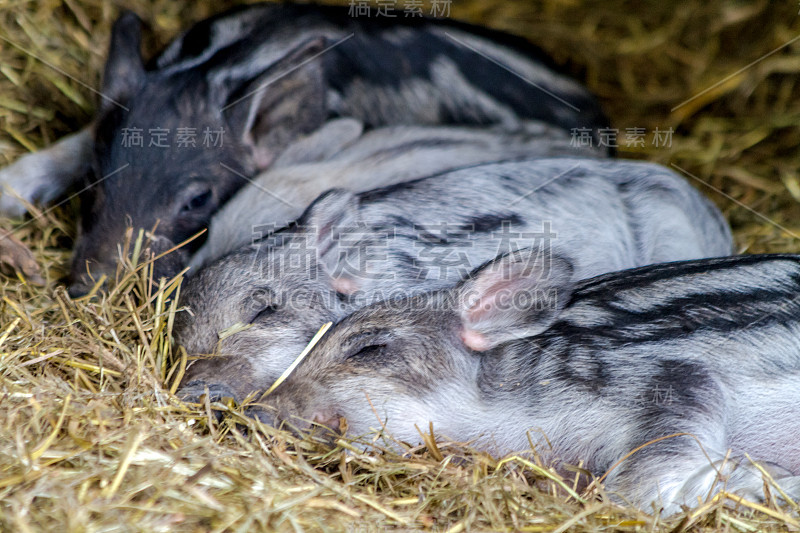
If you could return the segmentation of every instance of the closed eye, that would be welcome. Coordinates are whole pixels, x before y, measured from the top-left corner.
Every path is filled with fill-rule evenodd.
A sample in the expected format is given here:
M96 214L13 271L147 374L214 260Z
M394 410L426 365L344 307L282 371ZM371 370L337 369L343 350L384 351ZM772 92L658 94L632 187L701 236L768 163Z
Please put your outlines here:
M348 355L347 359L351 360L355 360L371 358L375 358L379 357L382 353L386 346L385 344L376 344L374 345L370 345L363 347L357 351L349 355Z
M181 209L181 213L191 213L202 209L208 206L212 199L213 194L211 189L207 189L194 196L183 205Z
M262 319L266 318L274 314L278 310L278 306L274 304L270 304L262 308L250 322L255 322Z

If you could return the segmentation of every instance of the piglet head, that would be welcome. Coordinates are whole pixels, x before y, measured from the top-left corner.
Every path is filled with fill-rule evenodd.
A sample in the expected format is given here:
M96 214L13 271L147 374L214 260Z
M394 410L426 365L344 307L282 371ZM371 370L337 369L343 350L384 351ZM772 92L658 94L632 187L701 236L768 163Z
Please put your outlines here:
M81 193L82 217L70 278L72 295L80 295L102 275L113 276L119 256L119 246L128 227L151 232L154 255L183 243L181 251L156 263L156 274L167 277L176 274L202 242L212 215L254 175L270 166L276 157L295 139L317 128L326 119L321 65L315 58L324 45L322 38L283 44L256 65L247 53L235 53L234 45L205 62L187 60L150 69L144 66L140 52L140 20L131 13L125 13L114 26L95 134L94 175ZM216 57L228 53L231 58Z
M358 310L335 325L287 380L265 400L274 408L273 421L306 428L311 423L346 418L350 435L362 435L377 429L385 429L396 439L408 442L420 441L418 428L427 428L430 421L442 434L464 441L479 437L492 429L491 424L481 425L475 414L484 410L480 382L486 366L509 365L514 361L503 361L503 344L542 334L555 320L570 295L572 268L568 260L540 251L524 250L503 256L483 266L454 289L379 302Z
M235 392L235 398L241 401L252 392L262 392L272 384L298 355L323 323L338 320L354 310L347 296L335 292L331 278L317 262L316 233L293 227L274 232L259 242L236 251L214 262L186 280L181 292L181 306L187 310L176 315L174 335L194 361L188 367L182 388L222 385Z

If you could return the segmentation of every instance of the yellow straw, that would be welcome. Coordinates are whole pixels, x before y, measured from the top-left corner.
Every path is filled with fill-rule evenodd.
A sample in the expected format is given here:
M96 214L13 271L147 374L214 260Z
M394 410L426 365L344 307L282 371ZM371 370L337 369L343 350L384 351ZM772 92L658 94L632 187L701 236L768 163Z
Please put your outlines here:
M322 326L297 358L293 362L271 386L265 393L264 396L268 395L274 391L280 384L288 378L288 377L313 348L332 325L332 322L328 322Z

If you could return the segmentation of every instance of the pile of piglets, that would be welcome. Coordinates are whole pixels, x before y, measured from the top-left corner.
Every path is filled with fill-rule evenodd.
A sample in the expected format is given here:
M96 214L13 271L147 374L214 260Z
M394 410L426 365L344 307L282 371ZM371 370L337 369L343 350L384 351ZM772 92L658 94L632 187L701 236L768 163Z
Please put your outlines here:
M174 335L192 357L179 393L185 399L233 397L264 422L302 432L317 428L329 436L346 430L354 438L380 430L395 447L422 442L418 427L499 455L534 452L558 470L578 463L603 481L612 499L670 514L721 489L763 499L762 468L791 496L800 495L800 286L800 262L796 256L734 256L730 230L718 209L672 170L653 164L616 159L602 146L598 131L610 125L592 95L523 39L442 18L359 18L345 8L286 4L257 4L231 10L194 25L147 63L141 58L139 18L127 12L115 23L96 120L83 130L0 171L0 210L14 216L29 202L53 202L72 189L81 189L82 214L69 283L70 295L80 297L104 275L114 278L120 242L129 226L146 229L152 255L183 245L155 262L156 277L172 277L189 266ZM279 386L272 387L326 322L334 325Z

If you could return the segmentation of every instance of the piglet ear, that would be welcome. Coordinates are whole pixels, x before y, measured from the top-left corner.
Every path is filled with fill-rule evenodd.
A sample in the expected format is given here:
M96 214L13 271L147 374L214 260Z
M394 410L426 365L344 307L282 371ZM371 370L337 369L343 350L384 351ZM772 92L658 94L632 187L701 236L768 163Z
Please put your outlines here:
M108 56L104 71L100 105L100 111L104 112L116 105L122 105L133 95L144 80L145 72L141 51L141 21L137 15L129 11L124 11L113 25Z
M332 119L310 134L300 138L285 149L275 161L272 168L288 167L289 166L322 162L331 158L352 144L363 134L364 124L356 119L347 117Z
M360 218L358 197L352 192L342 189L332 189L318 197L307 209L297 222L305 229L307 236L307 245L315 247L320 270L319 275L327 277L333 289L342 294L352 294L360 289L362 280L358 273L348 266L350 262L355 261L355 266L359 264L357 258L350 257L357 248L348 246L348 242L358 238L359 228L363 227Z
M242 65L225 65L226 70L213 78L219 86L215 89L222 97L222 110L232 131L239 136L244 146L250 150L256 170L262 170L269 167L279 153L295 139L316 129L323 124L326 117L326 89L324 85L322 63L318 56L324 50L325 40L321 36L303 42L284 54L263 64L257 62L250 58Z
M466 346L475 351L485 351L505 342L538 334L546 330L555 320L571 294L573 269L572 265L566 258L556 255L546 246L535 249L525 249L501 256L474 271L458 288L460 316L462 324L461 336Z

